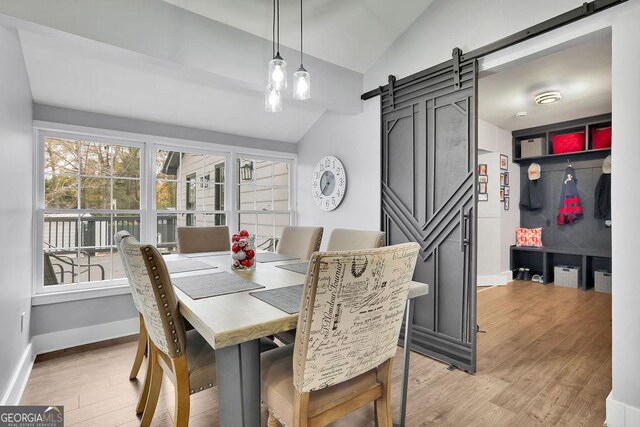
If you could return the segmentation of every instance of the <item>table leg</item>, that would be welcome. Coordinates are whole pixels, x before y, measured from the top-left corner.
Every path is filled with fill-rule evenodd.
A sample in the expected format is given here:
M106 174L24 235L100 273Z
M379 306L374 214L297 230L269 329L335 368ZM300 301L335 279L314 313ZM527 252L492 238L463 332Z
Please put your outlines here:
M408 390L409 370L412 334L412 328L414 313L414 299L408 299L405 314L404 358L403 373L401 387L400 416L400 422L393 426L405 427L406 421L406 410Z
M220 426L260 427L260 363L259 340L255 340L216 350L218 401Z

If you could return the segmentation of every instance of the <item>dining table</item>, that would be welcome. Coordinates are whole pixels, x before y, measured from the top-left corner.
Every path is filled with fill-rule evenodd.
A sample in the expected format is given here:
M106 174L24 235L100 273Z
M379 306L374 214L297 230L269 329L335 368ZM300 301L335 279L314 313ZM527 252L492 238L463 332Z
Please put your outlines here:
M260 339L295 329L298 321L298 313L289 314L252 295L252 291L243 291L205 298L194 299L174 285L182 315L203 337L215 349L219 415L219 425L225 427L258 427L261 422L260 399ZM196 257L191 253L189 258L178 254L169 254L164 257L167 262L190 259L209 265L211 269L202 269L171 274L172 278L201 276L208 277L213 273L224 272L230 273L264 287L259 290L265 290L304 284L306 275L277 266L305 262L299 259L269 262L256 262L254 270L232 270L230 253L214 253ZM403 355L404 363L401 384L400 415L393 425L404 426L406 421L406 409L412 329L415 299L428 294L429 286L425 283L411 282L405 313L405 331L402 343L404 348Z

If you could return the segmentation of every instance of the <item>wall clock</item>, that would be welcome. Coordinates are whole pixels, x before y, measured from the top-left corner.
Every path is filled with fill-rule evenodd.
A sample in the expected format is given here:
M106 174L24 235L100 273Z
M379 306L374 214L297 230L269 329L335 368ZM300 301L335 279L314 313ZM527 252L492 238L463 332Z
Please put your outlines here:
M331 211L337 208L343 199L346 191L347 179L345 169L341 161L333 156L326 156L318 162L313 172L312 183L312 192L315 203L321 209L325 211Z

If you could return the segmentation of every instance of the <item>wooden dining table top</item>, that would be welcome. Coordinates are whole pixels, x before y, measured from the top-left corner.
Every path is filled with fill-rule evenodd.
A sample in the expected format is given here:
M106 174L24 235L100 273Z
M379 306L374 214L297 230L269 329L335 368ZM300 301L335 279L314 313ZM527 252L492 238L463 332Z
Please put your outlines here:
M173 287L180 302L180 312L208 342L214 350L295 329L298 321L298 314L289 314L251 295L250 291L246 291L194 300L178 288ZM278 265L293 264L305 261L301 259L263 263L257 262L254 271L232 270L230 255L221 255L191 258L176 254L164 256L166 261L182 259L193 259L217 268L210 270L201 270L172 274L173 278L215 274L219 272L229 272L260 285L264 286L264 290L303 284L305 280L305 275L277 267ZM420 282L410 282L409 299L428 294L428 285Z

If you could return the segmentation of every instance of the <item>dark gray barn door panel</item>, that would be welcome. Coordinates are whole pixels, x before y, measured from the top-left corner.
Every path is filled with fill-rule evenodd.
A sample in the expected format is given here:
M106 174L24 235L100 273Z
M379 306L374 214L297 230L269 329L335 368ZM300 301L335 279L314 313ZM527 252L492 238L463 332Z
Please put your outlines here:
M382 132L382 226L389 244L413 241L422 245L414 279L431 284L429 294L417 300L414 317L413 349L471 372L475 372L476 356L476 269L475 261L476 207L475 187L476 153L476 65L474 60L457 65L455 59L452 66L411 82L396 86L390 77L390 89L381 96Z

